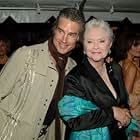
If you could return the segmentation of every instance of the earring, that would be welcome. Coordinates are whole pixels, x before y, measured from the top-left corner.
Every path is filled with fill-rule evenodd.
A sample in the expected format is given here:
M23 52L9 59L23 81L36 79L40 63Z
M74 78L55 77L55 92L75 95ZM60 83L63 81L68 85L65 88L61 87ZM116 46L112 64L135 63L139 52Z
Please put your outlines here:
M111 49L109 49L108 53L110 56L111 52Z

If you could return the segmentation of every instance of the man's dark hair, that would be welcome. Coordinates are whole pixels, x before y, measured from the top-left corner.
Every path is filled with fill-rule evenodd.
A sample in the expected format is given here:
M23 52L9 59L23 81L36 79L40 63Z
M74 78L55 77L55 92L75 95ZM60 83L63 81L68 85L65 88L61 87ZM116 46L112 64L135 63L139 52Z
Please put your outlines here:
M80 27L80 36L83 34L84 30L85 22L85 18L83 12L82 12L79 10L75 8L65 8L60 11L58 16L56 20L55 27L56 28L58 26L59 20L61 17L64 17L71 20L71 21L79 23Z

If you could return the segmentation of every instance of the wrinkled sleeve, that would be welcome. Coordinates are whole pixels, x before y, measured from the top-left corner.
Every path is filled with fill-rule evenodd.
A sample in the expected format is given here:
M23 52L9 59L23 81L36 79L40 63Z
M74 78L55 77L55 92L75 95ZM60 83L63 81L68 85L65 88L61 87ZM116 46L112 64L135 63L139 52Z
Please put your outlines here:
M77 117L85 114L92 111L93 110L99 109L98 108L98 107L89 101L87 101L81 98L74 96L69 96L65 95L59 103L58 105L59 107L59 111L61 112L59 112L65 121L68 121L70 119L75 118Z
M63 98L59 101L58 106L60 116L69 127L73 130L80 130L93 129L95 128L107 126L108 124L113 123L110 121L113 121L113 114L111 109L107 112L98 108L95 104L90 101L85 100L84 97L84 91L78 82L76 78L72 77L68 78L66 78L65 83L64 94Z
M20 62L20 49L17 50L17 51L13 53L13 54L9 59L8 61L3 68L0 73L0 103L1 101L1 100L11 93L11 90L14 85L14 80L15 82L19 71L19 67L18 65Z

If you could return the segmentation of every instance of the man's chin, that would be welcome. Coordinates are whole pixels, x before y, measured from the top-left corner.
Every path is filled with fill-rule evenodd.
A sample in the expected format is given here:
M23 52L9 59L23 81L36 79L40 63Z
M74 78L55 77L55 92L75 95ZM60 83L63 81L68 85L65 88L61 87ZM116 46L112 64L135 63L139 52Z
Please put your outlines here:
M63 55L67 53L68 53L68 51L63 49L57 51L59 52L59 53Z

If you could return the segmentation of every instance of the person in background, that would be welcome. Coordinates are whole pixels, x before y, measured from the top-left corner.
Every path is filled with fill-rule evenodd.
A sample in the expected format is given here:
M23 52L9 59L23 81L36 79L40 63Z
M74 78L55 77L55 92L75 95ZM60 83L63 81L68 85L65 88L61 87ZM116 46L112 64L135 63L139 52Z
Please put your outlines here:
M129 100L130 108L132 115L136 118L140 128L140 34L135 32L124 32L124 33L120 35L120 36L114 45L113 50L114 53L113 54L114 58L113 59L120 63L122 67L123 73L123 77L125 84L126 87L129 94ZM135 140L138 139L140 140L140 131L138 132L134 132L135 138Z
M24 46L15 51L7 63L7 64L3 71L0 75L0 140L51 140L63 140L63 135L65 131L65 126L59 119L57 113L57 102L61 96L63 91L63 81L65 74L67 74L76 63L71 59L69 57L71 51L75 48L76 44L80 37L84 29L85 20L83 14L78 10L74 8L63 8L59 13L54 26L53 31L53 35L49 39L49 40L43 43L34 45L28 47Z
M10 50L10 42L5 36L1 35L0 36L0 70L1 70L8 60L8 56L9 57L8 55Z
M114 62L110 63L106 63L106 58L109 52L112 45L113 39L113 33L108 23L100 19L93 19L86 23L85 28L83 46L84 44L84 52L85 56L81 64L73 68L68 74L65 78L64 87L64 93L63 97L59 100L58 104L58 108L60 116L66 125L69 132L69 138L67 135L66 140L102 140L100 139L109 140L127 140L128 138L127 136L128 128L132 127L131 123L136 121L132 117L129 109L128 100L128 95L124 84L122 75L121 66ZM133 128L137 130L137 127Z

